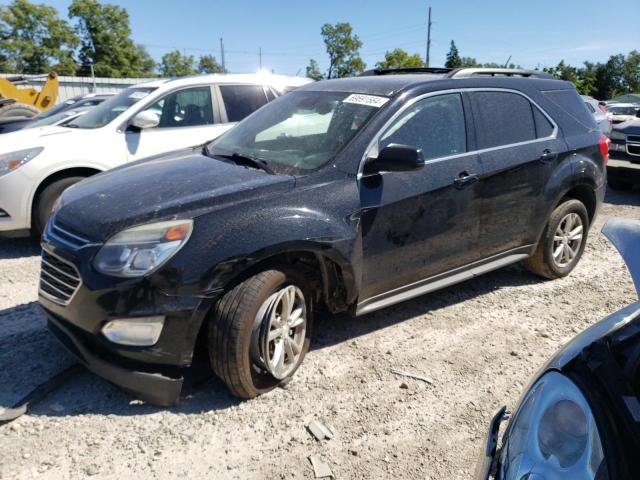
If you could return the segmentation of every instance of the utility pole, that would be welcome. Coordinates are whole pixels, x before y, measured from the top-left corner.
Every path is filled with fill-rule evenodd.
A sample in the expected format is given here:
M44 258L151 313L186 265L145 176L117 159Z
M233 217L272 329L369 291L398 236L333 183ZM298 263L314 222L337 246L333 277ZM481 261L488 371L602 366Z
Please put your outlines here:
M427 42L426 49L425 66L428 68L430 65L430 58L431 36L431 27L432 23L431 18L431 7L429 7L428 9L428 13L427 36Z
M220 41L221 60L222 68L223 72L226 72L225 57L224 46L223 39L221 36Z
M262 51L260 46L259 51L259 69L262 70Z

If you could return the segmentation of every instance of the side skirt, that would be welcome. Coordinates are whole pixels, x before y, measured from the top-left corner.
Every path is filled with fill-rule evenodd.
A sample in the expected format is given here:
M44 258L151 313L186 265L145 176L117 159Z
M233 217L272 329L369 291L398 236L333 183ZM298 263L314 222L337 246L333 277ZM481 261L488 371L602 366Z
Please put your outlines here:
M363 315L446 287L458 283L468 280L483 274L523 260L529 257L534 245L528 245L517 248L492 257L487 258L459 268L421 280L369 298L359 301L356 308L356 316Z

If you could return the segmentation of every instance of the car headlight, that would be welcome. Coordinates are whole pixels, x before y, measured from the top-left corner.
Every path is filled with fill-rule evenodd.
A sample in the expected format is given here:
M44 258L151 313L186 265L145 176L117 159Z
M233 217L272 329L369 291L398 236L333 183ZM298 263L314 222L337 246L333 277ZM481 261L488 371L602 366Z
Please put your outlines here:
M100 250L94 260L94 267L99 271L106 274L122 277L137 277L146 275L156 270L177 253L188 240L192 232L193 220L177 220L150 224L134 227L123 231L110 238Z
M621 132L616 130L612 130L610 134L610 138L612 139L623 140L625 139L625 134Z
M589 479L602 478L602 469L606 469L600 436L591 410L584 396L576 385L567 377L557 372L550 372L541 377L533 386L526 395L510 426L503 444L499 468L501 473L498 477L506 480L527 478L547 480L571 478Z
M42 147L38 147L0 154L0 177L18 168L31 160L41 153L45 149Z

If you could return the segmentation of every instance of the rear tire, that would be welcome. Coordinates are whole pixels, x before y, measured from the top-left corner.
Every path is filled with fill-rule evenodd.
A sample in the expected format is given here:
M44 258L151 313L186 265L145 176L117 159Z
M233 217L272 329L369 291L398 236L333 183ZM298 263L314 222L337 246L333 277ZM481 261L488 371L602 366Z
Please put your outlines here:
M30 105L19 103L15 103L0 108L0 118L17 117L26 117L31 118L39 114L41 112L37 108Z
M614 178L609 178L607 182L609 187L614 190L623 191L627 191L632 189L634 185L633 183L628 182Z
M84 179L86 177L68 177L56 181L46 187L38 196L32 215L33 220L32 223L34 235L40 237L43 232L54 205L56 201L65 190L74 184Z
M249 278L229 291L217 302L209 319L208 346L210 361L213 371L227 386L233 395L245 399L253 398L289 382L302 362L309 347L312 318L311 296L305 278L294 271L273 269L262 272ZM291 313L284 315L287 300L281 300L288 292L291 296ZM282 369L276 359L276 349L278 345L278 360L282 354ZM287 323L281 320L295 319Z
M578 200L568 199L557 207L552 213L540 239L535 252L525 263L526 268L537 275L549 279L555 279L567 276L575 268L583 253L587 239L589 227L589 217L585 205Z

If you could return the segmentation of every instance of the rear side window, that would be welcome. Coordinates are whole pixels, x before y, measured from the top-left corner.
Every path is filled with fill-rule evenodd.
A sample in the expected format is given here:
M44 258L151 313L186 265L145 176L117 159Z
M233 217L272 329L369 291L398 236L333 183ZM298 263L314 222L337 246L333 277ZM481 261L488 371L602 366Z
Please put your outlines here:
M490 91L492 92L472 92L471 97L478 139L478 147L482 149L495 147L538 139L538 135L534 115L534 106L524 97L515 93ZM541 127L545 127L541 118ZM549 122L540 114L544 121Z
M589 103L585 102L585 104L587 108L590 112L590 113L594 114L596 111L594 107Z
M463 153L467 151L466 133L464 111L460 94L446 94L427 98L417 102L402 113L382 135L379 142L379 150L392 143L412 146L422 149L425 160Z
M588 129L596 129L597 127L594 117L590 113L584 106L584 102L575 89L571 89L569 90L555 90L542 92L545 98L552 102L575 121ZM562 130L565 130L564 125Z
M227 116L229 122L239 122L252 113L264 105L268 102L263 86L257 85L220 85L220 90L226 110Z

